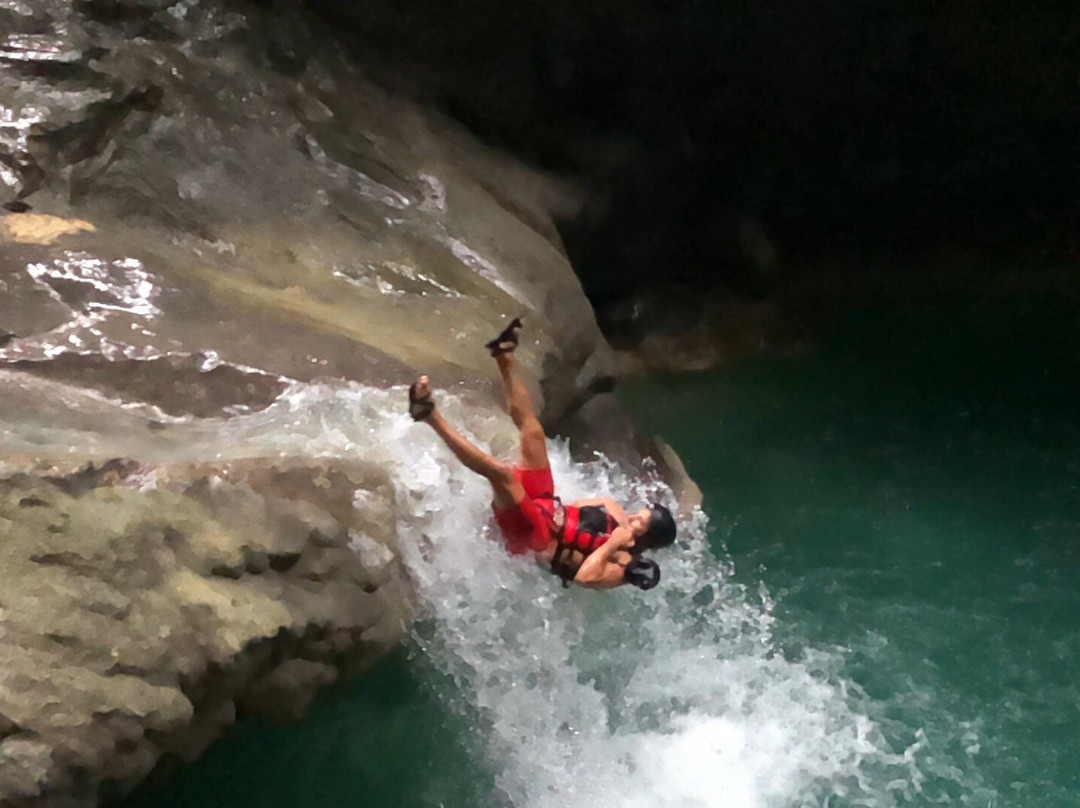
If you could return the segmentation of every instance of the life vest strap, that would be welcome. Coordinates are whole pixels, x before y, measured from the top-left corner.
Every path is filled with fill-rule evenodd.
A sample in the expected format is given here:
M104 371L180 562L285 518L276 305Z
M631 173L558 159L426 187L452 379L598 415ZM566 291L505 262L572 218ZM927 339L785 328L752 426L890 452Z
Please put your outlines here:
M582 508L564 507L560 504L553 518L553 537L557 543L551 564L552 572L562 580L563 587L567 588L574 579L584 560L604 542L610 533L598 533L586 528L582 523ZM575 554L581 554L581 561L576 561ZM611 521L609 516L604 523L610 525Z

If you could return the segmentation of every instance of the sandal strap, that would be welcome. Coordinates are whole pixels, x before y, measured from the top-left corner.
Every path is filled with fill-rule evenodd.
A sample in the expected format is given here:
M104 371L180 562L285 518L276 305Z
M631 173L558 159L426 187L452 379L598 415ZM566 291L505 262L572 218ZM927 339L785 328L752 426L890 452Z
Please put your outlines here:
M507 353L515 349L519 343L518 329L522 328L522 321L520 317L515 317L505 329L494 339L486 343L485 346L493 357Z
M426 396L420 397L416 395L416 382L409 389L409 405L408 412L414 421L420 421L425 419L431 415L435 408L435 405L430 393Z
M421 421L427 419L435 409L434 402L429 399L413 401L409 407L409 413L414 421Z

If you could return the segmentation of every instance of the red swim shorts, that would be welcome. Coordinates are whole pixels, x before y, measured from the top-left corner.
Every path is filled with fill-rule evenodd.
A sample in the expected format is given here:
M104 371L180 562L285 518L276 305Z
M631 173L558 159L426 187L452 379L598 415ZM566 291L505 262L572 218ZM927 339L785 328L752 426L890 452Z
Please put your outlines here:
M550 514L554 504L554 486L550 468L536 469L525 469L514 466L513 470L514 476L522 485L527 495L513 507L503 508L493 506L495 518L510 552L514 554L544 551L551 540L552 524Z

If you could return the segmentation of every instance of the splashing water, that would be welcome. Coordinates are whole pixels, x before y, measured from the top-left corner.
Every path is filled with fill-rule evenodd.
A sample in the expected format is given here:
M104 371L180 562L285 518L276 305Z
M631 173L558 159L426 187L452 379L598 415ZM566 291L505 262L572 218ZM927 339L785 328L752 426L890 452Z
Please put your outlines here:
M850 708L844 687L776 654L770 636L769 600L727 582L728 571L706 549L702 517L687 526L679 549L661 558L665 576L660 596L627 591L610 594L561 589L528 561L510 560L490 537L486 512L443 504L463 498L484 503L487 492L455 471L438 475L418 464L414 468L428 518L429 546L407 554L411 568L421 574L421 590L437 628L422 645L435 664L454 677L453 691L479 723L501 787L515 806L586 806L605 799L626 806L728 805L734 808L820 804L828 794L855 796L878 785L860 782L869 766L892 768L897 789L918 776L908 761L885 751L871 721ZM558 488L568 499L606 490L629 502L643 502L661 493L657 483L631 478L601 462L575 467L564 446L556 448L553 459ZM887 792L877 794L877 805L891 805Z
M645 594L629 588L612 593L565 589L527 558L509 556L501 546L491 523L488 484L459 466L431 431L402 414L404 393L358 386L299 385L265 412L195 427L173 451L204 456L213 445L222 457L303 453L366 459L384 467L394 479L399 517L399 548L422 600L424 614L414 630L413 646L433 690L445 704L468 720L487 768L494 772L500 802L532 808L572 808L602 801L623 806L729 806L735 808L862 805L883 808L917 801L922 780L919 736L909 748L892 749L863 705L867 697L842 677L840 655L818 650L789 661L774 642L770 595L731 581L731 565L707 549L703 514L683 524L679 546L658 555L665 574L660 588ZM649 472L631 472L602 460L574 464L565 444L552 443L551 454L558 492L565 500L608 492L630 505L671 495ZM482 447L509 447L516 436L507 418L445 393L439 399L446 414Z
M879 729L864 693L844 678L840 651L810 650L795 660L786 658L775 639L770 593L734 582L730 561L715 556L706 543L704 514L683 523L677 546L657 554L664 576L660 587L646 594L628 587L609 593L563 588L529 558L507 554L492 524L488 483L459 465L430 429L407 418L404 389L383 390L359 385L295 384L269 408L230 419L176 419L129 454L157 462L301 455L367 460L387 470L395 486L399 550L423 604L411 643L427 681L442 702L469 722L486 769L494 772L499 801L523 808L584 808L603 800L621 806L771 808L863 806L886 808L918 802L924 771L921 735L908 748L893 748ZM564 442L549 446L558 493L566 500L609 493L629 506L672 495L648 470L626 470L605 460L575 464ZM440 393L440 407L477 445L502 453L517 441L510 419L463 397ZM101 436L46 422L21 424L21 438L28 445L62 441L76 451L100 449ZM117 411L134 418L130 405Z

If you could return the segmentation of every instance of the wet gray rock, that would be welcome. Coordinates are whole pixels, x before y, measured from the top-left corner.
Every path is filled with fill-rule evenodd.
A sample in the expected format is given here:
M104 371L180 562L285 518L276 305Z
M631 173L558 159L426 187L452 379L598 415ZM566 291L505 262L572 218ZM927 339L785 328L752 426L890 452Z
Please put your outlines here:
M691 304L673 295L664 300L678 316L669 323L645 315L637 326L637 337L620 344L619 363L623 374L630 375L646 372L671 372L703 370L762 355L788 356L806 353L813 344L813 330L808 324L811 318L795 315L792 310L771 301L751 300L725 294L699 296Z
M482 345L515 314L527 321L519 361L550 425L579 413L597 423L588 402L613 384L613 359L566 256L554 222L580 205L578 189L482 145L445 117L373 84L290 3L251 7L239 2L139 0L0 0L0 149L0 440L0 803L18 808L92 804L103 788L124 791L164 760L192 760L237 718L256 711L284 721L302 713L321 686L364 670L402 639L412 611L412 592L395 549L401 508L385 472L358 459L374 446L322 442L345 407L361 410L384 389L429 371L439 387L461 394L482 417L496 409L497 372ZM264 426L286 443L258 444ZM237 449L240 428L255 436Z
M372 532L370 517L352 511L350 491L364 491L377 498L385 495L385 476L361 465L294 462L161 467L119 463L75 471L41 468L0 478L0 799L6 805L43 805L63 794L91 803L104 780L128 786L143 778L164 755L190 761L239 715L258 712L283 720L301 715L319 689L337 678L340 669L356 674L400 642L409 619L410 588L387 542L395 532L392 518ZM346 551L350 539L380 550L376 583L360 556Z
M0 359L49 378L62 378L165 409L207 416L215 406L262 406L226 401L222 389L240 387L204 372L222 365L301 380L323 376L401 383L423 368L436 374L438 382L483 385L495 377L481 344L511 315L526 315L532 336L522 355L549 420L574 409L611 375L610 354L563 250L554 221L578 208L580 195L572 186L482 146L441 115L370 84L343 52L294 5L260 7L209 0L181 4L150 2L27 3L5 0L0 6L11 27L0 38L0 104L10 110L10 123L0 123L0 202L84 222L94 230L30 245L8 237L0 254L0 282L11 292L0 305L0 328L22 335L1 348ZM249 374L258 399L268 386ZM159 362L164 355L192 360Z
M242 705L246 711L259 713L277 721L285 722L297 720L305 713L319 690L335 681L338 676L338 669L331 665L305 659L294 658L285 661L255 683L244 695Z
M598 454L627 467L647 466L654 470L659 478L672 490L680 515L689 518L702 503L702 492L689 475L675 450L662 441L642 433L617 396L610 394L600 394L591 398L581 407L556 425L559 434L569 438L575 456L582 461L593 460Z

